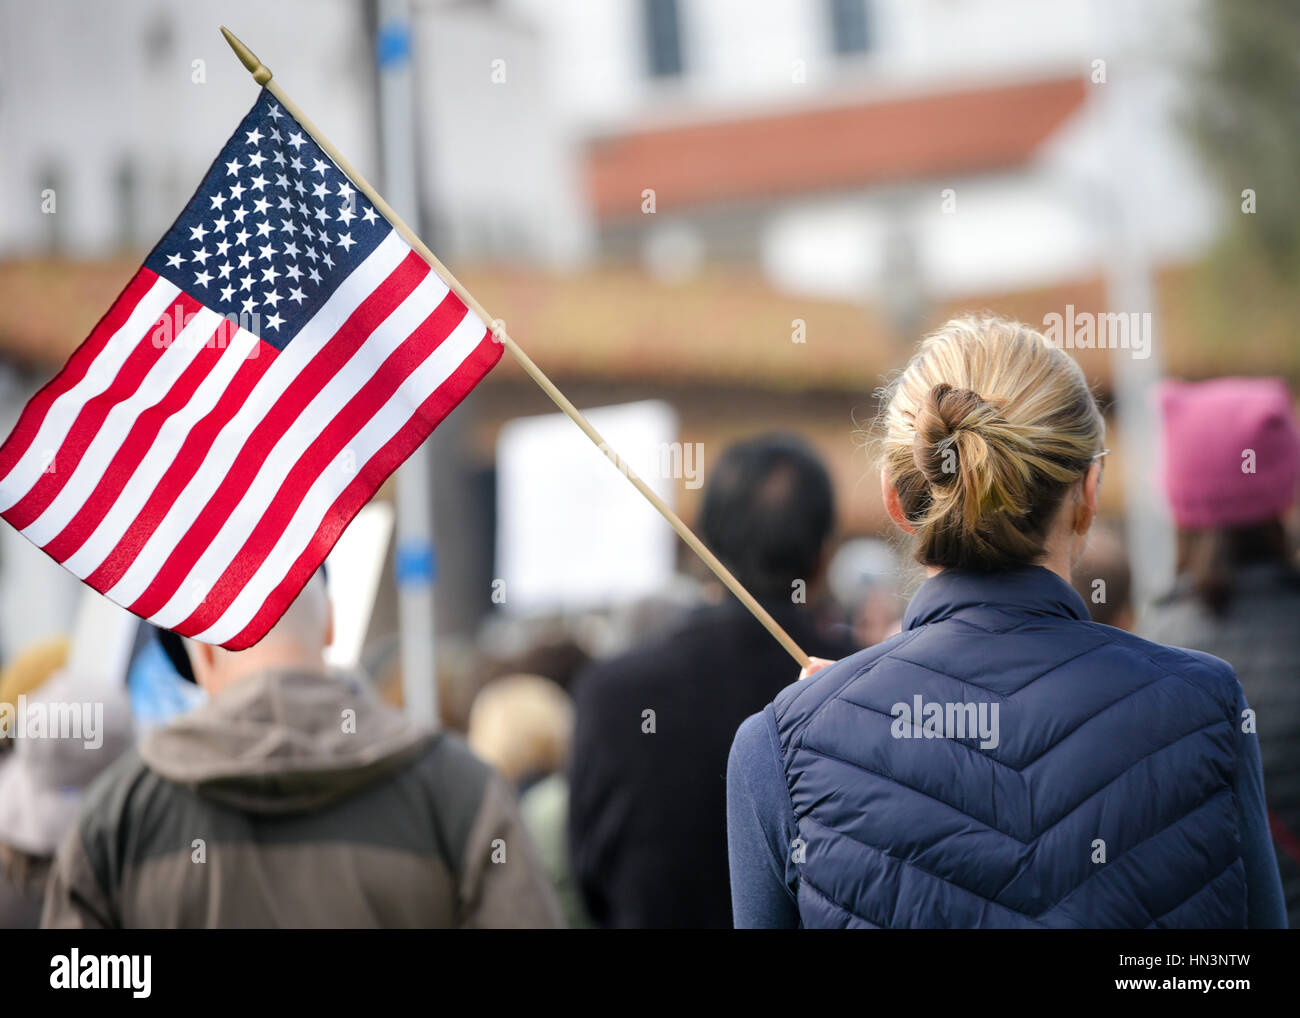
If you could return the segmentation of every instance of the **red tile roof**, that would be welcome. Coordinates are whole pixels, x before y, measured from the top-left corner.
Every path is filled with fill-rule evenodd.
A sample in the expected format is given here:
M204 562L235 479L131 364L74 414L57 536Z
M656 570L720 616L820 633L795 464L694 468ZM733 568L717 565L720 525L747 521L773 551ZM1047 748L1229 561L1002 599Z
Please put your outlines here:
M643 188L655 188L657 212L710 204L798 193L854 188L899 179L973 173L1020 165L1083 103L1086 87L1082 78L1070 77L956 92L726 120L623 134L590 142L585 165L589 192L597 217L608 220L640 216Z

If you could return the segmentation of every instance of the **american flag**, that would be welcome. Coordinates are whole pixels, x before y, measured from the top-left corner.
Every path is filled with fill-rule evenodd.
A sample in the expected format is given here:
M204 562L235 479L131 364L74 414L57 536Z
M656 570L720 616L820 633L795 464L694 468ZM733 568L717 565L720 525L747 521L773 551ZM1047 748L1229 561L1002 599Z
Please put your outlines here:
M94 589L158 626L235 650L253 645L274 625L372 494L500 359L502 346L269 92L263 91L182 213L60 373L31 400L0 450L0 516Z

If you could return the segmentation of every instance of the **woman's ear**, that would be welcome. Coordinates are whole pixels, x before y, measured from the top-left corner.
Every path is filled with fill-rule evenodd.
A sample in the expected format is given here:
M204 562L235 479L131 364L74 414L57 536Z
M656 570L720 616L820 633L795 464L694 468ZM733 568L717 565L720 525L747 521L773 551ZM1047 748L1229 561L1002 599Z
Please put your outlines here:
M896 487L888 481L886 469L882 465L881 472L881 485L884 504L887 513L892 521L903 530L911 535L916 533L915 527L908 521L902 509Z
M1075 512L1074 529L1075 533L1082 535L1088 532L1098 513L1101 470L1100 462L1094 460L1082 479L1081 484L1082 497L1077 504Z

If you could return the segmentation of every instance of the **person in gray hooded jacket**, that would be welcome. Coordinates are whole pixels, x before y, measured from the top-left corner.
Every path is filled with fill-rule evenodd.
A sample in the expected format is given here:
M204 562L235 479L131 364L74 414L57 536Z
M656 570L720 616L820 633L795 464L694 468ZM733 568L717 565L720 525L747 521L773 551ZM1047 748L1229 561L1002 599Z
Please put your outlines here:
M150 735L89 790L77 828L60 847L47 888L41 925L48 927L548 927L561 925L559 909L506 782L449 732L431 733L378 701L362 685L327 673L322 655L331 631L329 600L318 573L271 632L255 646L239 653L192 642L188 648L196 679L210 694L210 702Z

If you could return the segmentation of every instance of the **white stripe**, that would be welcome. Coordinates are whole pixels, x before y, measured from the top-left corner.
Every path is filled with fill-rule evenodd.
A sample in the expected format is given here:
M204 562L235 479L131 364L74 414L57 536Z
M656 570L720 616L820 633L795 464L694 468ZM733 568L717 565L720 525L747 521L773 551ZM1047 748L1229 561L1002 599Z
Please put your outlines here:
M358 472L352 464L365 464L410 421L422 403L458 370L484 337L485 325L470 311L450 335L403 383L395 393L315 481L269 555L216 623L195 638L215 645L232 639L247 626L316 534L329 509Z
M289 472L344 405L369 381L386 359L410 336L448 294L448 287L432 271L367 339L339 371L310 402L291 429L282 435L233 511L168 603L151 616L159 625L169 629L186 619L199 605L244 544L277 495Z
M71 476L49 506L21 533L35 544L42 547L66 526L93 492L141 413L161 401L203 348L224 317L205 307L199 310L158 358L133 395L114 406L89 444Z
M88 401L106 390L112 383L126 359L141 341L147 340L146 332L163 313L180 292L175 285L160 277L143 296L127 319L100 351L81 380L52 403L34 439L24 454L0 483L0 512L6 511L27 494L51 465L57 467L57 459L51 462L51 455L56 455L81 410Z
M117 544L144 506L165 472L171 465L196 424L211 411L242 364L254 356L266 354L260 339L246 330L238 329L228 342L226 351L199 385L184 408L168 418L134 472L108 511L82 546L62 564L83 579L93 573Z
M349 276L271 364L234 417L222 428L196 472L118 582L105 594L121 605L130 605L137 600L157 574L226 475L249 434L306 365L325 346L356 308L374 291L410 251L394 230Z

